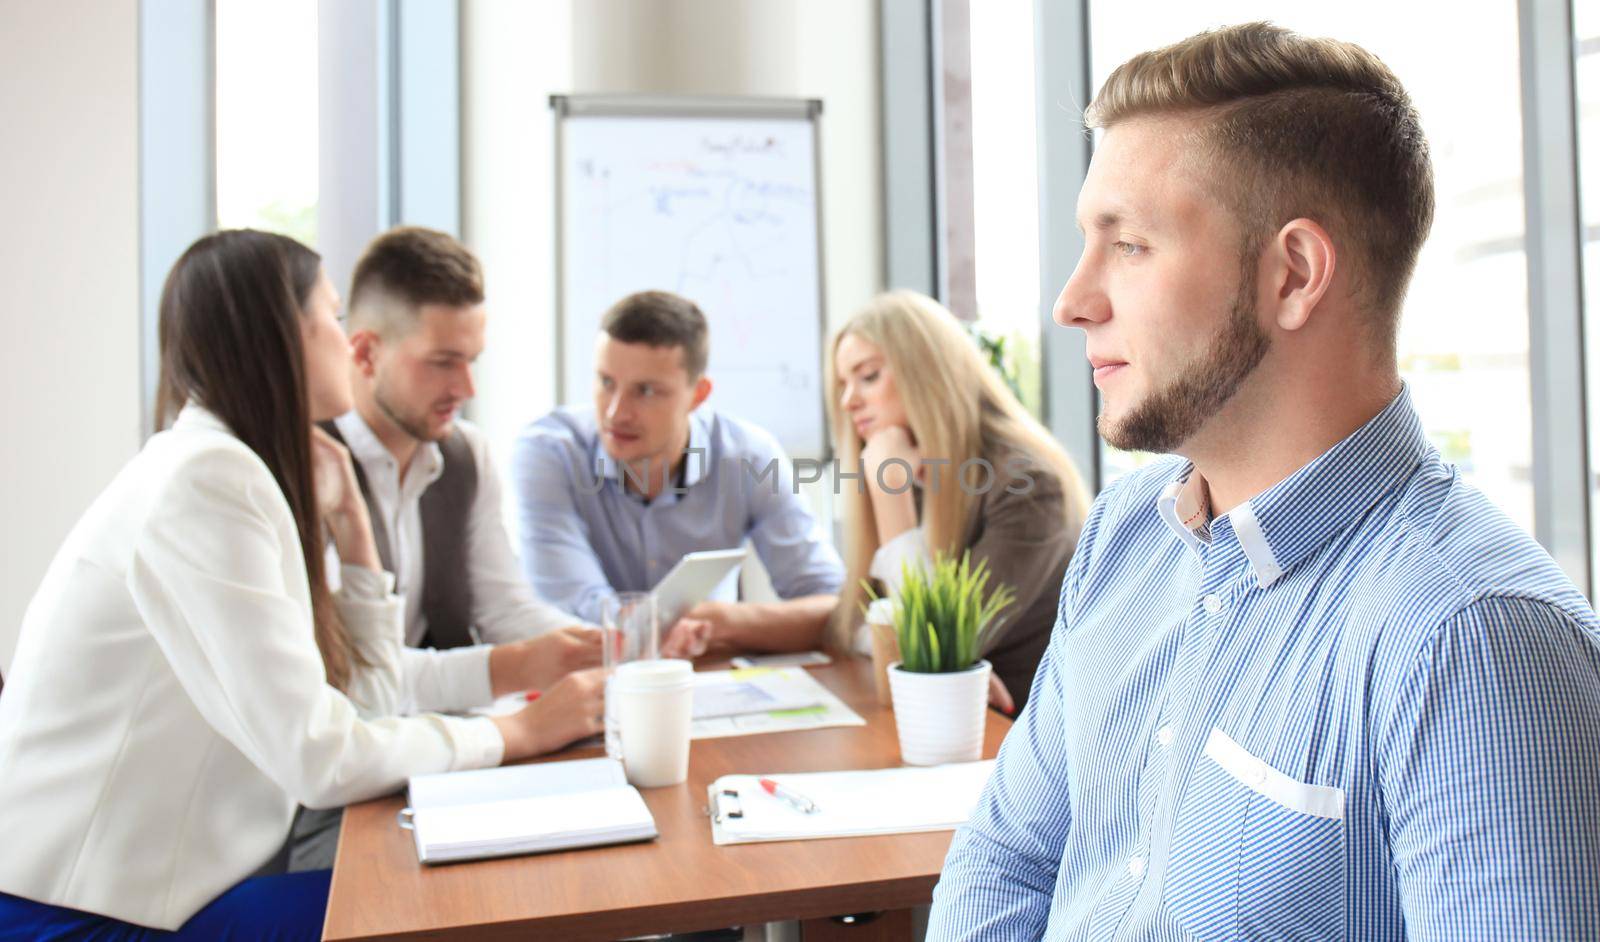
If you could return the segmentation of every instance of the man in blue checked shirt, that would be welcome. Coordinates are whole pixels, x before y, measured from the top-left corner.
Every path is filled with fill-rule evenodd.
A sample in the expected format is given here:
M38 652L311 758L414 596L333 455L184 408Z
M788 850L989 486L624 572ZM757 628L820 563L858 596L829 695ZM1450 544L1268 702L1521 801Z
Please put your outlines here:
M735 548L748 539L772 578L777 602L711 600L697 605L667 629L661 645L665 656L697 656L707 651L802 650L818 644L844 578L843 563L796 489L793 467L772 435L759 427L710 408L709 333L704 313L689 299L664 291L642 291L623 298L604 314L596 340L594 406L561 408L527 426L516 442L513 459L525 576L544 599L587 620L600 621L602 600L614 592L650 590L689 552Z
M1086 115L1104 133L1078 201L1086 251L1055 306L1058 323L1083 329L1104 405L1099 431L1116 447L1178 454L1118 480L1095 503L1063 586L1058 623L1031 695L971 821L956 837L934 897L930 939L1217 940L1250 939L1449 940L1600 939L1600 626L1590 606L1542 549L1462 479L1426 440L1395 363L1396 318L1433 210L1432 171L1418 117L1393 73L1362 48L1254 24L1208 33L1130 60L1110 76Z

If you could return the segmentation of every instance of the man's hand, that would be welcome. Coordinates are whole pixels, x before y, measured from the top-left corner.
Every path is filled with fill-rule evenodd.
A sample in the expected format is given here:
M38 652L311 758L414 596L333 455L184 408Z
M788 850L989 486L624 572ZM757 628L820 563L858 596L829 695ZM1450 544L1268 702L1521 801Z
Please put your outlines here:
M681 658L690 660L704 655L714 636L714 624L709 620L686 615L675 623L661 643L660 653L663 658Z
M592 628L570 627L556 630L534 638L498 645L491 652L489 658L490 682L493 695L497 697L521 690L544 690L574 671L597 666L601 663L601 632Z
M578 740L600 733L604 726L604 680L602 668L594 668L569 674L544 691L536 701L514 714L492 718L506 743L503 761L512 761L557 750Z

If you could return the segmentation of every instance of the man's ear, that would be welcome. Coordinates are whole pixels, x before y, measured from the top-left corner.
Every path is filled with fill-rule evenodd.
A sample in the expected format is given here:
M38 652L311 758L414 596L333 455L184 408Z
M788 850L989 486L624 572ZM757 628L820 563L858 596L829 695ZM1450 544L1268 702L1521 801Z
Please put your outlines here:
M1324 228L1314 221L1306 218L1297 218L1285 224L1274 238L1268 266L1273 290L1273 313L1276 324L1283 330L1298 330L1308 323L1314 311L1330 288L1337 268L1337 255L1333 241Z
M703 375L696 380L691 407L691 411L698 408L708 398L712 391L712 382L708 376Z
M382 338L374 330L357 330L349 336L353 367L359 375L365 378L371 378L376 372L378 358L382 345Z

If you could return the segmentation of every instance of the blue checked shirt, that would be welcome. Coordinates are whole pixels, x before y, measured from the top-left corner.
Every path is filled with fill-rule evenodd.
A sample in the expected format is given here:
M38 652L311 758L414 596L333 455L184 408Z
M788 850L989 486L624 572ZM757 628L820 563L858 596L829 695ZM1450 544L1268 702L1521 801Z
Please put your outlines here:
M524 574L537 593L549 603L589 621L600 622L602 600L614 592L651 590L686 553L739 547L748 538L769 574L780 599L837 594L845 576L842 561L796 488L795 469L770 433L752 424L701 406L690 415L689 444L682 481L649 503L624 487L621 467L604 452L593 408L560 408L526 427L515 443L512 463L518 506Z
M1600 625L1588 604L1540 547L1474 490L1426 442L1406 391L1376 418L1296 473L1224 516L1206 521L1199 476L1172 459L1122 478L1096 502L1065 580L1057 625L1025 711L1006 741L973 818L956 836L934 896L929 939L1172 940L1600 940Z

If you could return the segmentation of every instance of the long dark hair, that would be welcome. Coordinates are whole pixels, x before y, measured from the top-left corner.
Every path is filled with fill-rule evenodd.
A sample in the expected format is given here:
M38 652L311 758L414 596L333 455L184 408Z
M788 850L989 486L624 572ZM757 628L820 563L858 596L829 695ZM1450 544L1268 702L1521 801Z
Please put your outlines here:
M300 322L320 274L320 255L287 236L246 229L217 232L199 239L183 253L164 282L159 315L160 380L156 412L158 426L164 427L186 403L193 402L214 414L267 465L287 500L297 526L311 596L316 639L329 683L344 690L354 663L363 663L332 603L325 576L323 532L317 510L311 455L311 417Z

